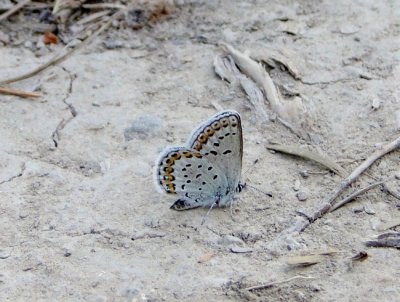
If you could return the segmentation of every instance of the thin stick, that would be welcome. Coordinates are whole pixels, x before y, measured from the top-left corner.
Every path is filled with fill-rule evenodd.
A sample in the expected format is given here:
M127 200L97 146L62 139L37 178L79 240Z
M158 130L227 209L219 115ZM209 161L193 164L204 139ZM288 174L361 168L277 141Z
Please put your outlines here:
M32 1L30 0L22 0L22 1L15 5L15 6L4 13L0 15L0 22L1 22L6 19L10 16L15 13L19 10L24 6L30 2Z
M7 84L27 79L37 74L51 66L56 64L60 62L68 56L79 49L80 49L87 45L96 37L108 28L112 23L112 21L122 14L124 12L121 10L112 15L110 19L105 23L95 32L85 40L74 48L67 50L70 46L74 41L73 39L70 44L68 44L57 54L47 62L31 71L16 77L9 79L1 81L0 85ZM61 53L66 52L63 54Z
M289 282L296 279L314 279L314 277L308 276L303 276L299 275L281 281L277 281L268 283L261 285L245 288L245 290L250 290L248 291L262 289L274 286L275 285L276 285Z
M0 94L5 94L19 96L24 98L31 97L40 97L41 95L40 93L36 92L30 92L24 91L17 89L2 87L0 87Z
M372 184L355 192L342 200L339 202L329 210L329 212L333 212L334 211L353 200L359 195L360 195L380 185L384 184L384 181L380 181Z
M302 222L301 225L296 226L296 231L301 232L303 231L310 225L319 218L326 214L332 207L336 198L352 183L366 170L377 160L383 156L387 154L400 147L400 136L390 143L382 147L382 149L376 151L363 162L345 179L340 183L337 187L321 204L318 209L308 216L308 220Z
M120 4L106 3L97 3L95 4L83 4L82 7L86 9L124 9L127 7L125 6Z
M103 11L100 11L92 14L88 16L83 18L76 22L76 25L83 25L92 22L105 16L109 14L109 11L105 11L107 10Z

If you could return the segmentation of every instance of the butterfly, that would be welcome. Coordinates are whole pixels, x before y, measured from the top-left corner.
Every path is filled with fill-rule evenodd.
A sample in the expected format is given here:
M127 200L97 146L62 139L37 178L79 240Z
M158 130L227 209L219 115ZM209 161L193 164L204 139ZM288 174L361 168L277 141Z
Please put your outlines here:
M231 203L236 192L240 192L245 185L240 184L243 150L243 142L241 120L239 113L233 110L225 110L213 116L195 129L190 136L185 146L181 147L171 147L164 150L156 161L155 168L156 186L166 193L177 195L178 198L170 208L176 210L186 210L198 207L211 207L215 206L224 207Z

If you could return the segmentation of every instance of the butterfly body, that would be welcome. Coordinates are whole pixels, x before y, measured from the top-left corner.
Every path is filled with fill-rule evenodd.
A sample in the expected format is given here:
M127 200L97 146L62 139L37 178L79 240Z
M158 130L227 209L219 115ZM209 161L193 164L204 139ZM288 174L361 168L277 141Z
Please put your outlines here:
M232 200L237 190L242 189L239 184L242 164L243 144L240 114L232 110L226 110L215 115L194 130L184 147L171 147L164 150L160 155L156 163L156 186L169 194L175 194L179 198L170 208L177 210L184 210L198 207L227 206Z

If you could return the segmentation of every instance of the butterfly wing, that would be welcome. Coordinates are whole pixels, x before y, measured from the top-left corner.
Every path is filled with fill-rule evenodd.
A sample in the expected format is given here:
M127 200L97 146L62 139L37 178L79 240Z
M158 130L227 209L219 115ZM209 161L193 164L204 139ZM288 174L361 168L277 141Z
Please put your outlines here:
M217 166L225 176L227 180L226 192L233 193L239 184L242 166L243 144L241 121L240 114L232 110L227 110L217 114L201 125L193 132L187 143L188 148L198 151L201 154L207 157L209 161Z
M240 115L236 111L226 110L215 115L198 127L191 135L185 147L178 147L168 148L162 152L156 163L156 182L166 193L175 194L180 198L170 207L176 210L184 210L201 206L210 206L214 204L225 206L232 198L239 184L241 171L243 148L242 132Z
M185 147L174 147L166 149L162 152L156 164L156 181L163 190L169 194L175 194L180 198L170 207L177 210L184 210L197 207L210 205L220 199L220 191L227 186L227 179L218 166L214 163L209 161L207 157L199 152Z

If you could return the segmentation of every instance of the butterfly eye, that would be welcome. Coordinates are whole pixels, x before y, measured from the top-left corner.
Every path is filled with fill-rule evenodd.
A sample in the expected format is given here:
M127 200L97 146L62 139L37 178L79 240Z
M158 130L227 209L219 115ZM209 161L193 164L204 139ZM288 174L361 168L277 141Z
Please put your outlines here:
M183 154L186 158L190 158L193 157L193 153L189 152L185 151L187 152L183 152Z
M237 121L236 117L232 116L230 118L230 122L233 123L237 123Z
M193 144L192 148L198 151L200 151L202 149L202 145L197 141Z
M201 144L205 144L207 142L208 138L206 135L202 134L198 137L200 138L198 139Z
M166 164L169 165L173 165L174 163L174 159L170 158L169 157L166 161Z
M175 177L173 175L166 175L162 178L165 178L163 179L167 181L171 181L175 180Z
M221 128L221 124L219 122L215 122L212 124L212 128L216 130L219 130Z
M173 158L175 160L180 159L181 155L178 153L173 153L172 155L171 153L171 158Z
M165 173L166 172L168 174L170 174L174 172L174 169L171 167L166 167L163 169Z
M208 136L212 136L214 134L214 130L210 127L207 127L205 131Z

